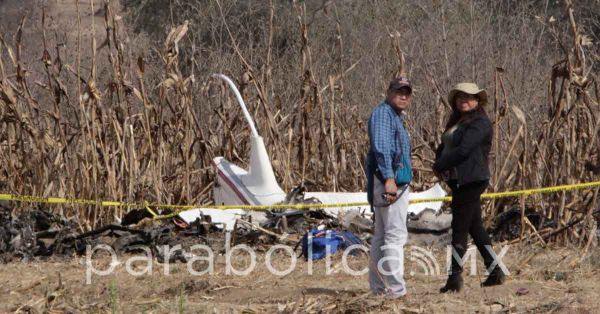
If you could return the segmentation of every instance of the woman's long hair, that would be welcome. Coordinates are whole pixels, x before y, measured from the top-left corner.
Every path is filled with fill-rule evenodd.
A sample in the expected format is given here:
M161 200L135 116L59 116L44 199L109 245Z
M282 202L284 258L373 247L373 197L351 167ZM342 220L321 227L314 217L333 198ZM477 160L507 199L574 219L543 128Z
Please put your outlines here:
M482 104L478 104L477 108L469 112L463 114L457 109L455 104L451 104L452 106L452 112L449 118L444 131L445 132L454 126L458 124L469 120L477 116L483 116L489 119L486 111Z

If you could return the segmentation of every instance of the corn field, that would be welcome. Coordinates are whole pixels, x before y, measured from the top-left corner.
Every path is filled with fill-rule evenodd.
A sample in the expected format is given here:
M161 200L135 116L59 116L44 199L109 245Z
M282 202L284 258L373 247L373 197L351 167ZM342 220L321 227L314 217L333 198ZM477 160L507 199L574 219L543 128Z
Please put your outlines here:
M155 47L156 57L131 53L128 29L108 1L101 6L104 25L91 23L91 40L82 40L82 33L90 31L90 22L80 17L77 22L77 42L64 44L49 40L53 35L46 31L45 12L42 21L43 40L36 48L36 62L24 62L23 30L27 27L27 19L22 19L13 37L0 36L0 189L2 193L87 199L178 204L210 204L214 177L212 159L220 155L244 167L249 156L249 131L233 96L226 86L201 71L203 59L189 60L182 43L196 32L193 25L186 22L174 26L160 47ZM332 191L364 191L365 183L363 164L367 149L366 114L376 103L365 104L354 102L346 86L348 74L358 70L360 61L334 65L337 74L321 77L317 67L306 4L293 2L295 18L298 75L290 73L294 97L278 98L280 74L274 67L273 38L268 35L265 62L259 66L236 42L233 30L223 23L236 62L226 74L235 78L264 139L277 177L285 191L303 183L309 190ZM501 66L487 65L493 69L487 88L490 99L488 111L494 123L494 145L490 162L493 175L488 192L514 190L595 181L597 177L586 163L598 156L598 133L600 121L600 95L594 61L599 61L590 38L577 23L571 1L564 2L567 25L547 31L560 42L554 66L541 70L547 73L545 101L529 107L528 98L513 102L508 85L516 85ZM431 167L446 117L450 110L444 93L452 82L434 75L426 65L416 79L428 88L416 86L418 92L435 100L427 107L414 110L428 112L427 120L419 111L409 115L408 122L413 141L414 190L425 189L435 182ZM485 216L489 219L513 205L539 212L562 228L575 219L584 220L583 227L559 234L554 240L586 245L596 231L592 215L597 206L597 189L530 196L518 199L499 199L486 203ZM64 215L78 217L82 229L90 229L119 217L130 208L67 205L52 207ZM401 74L416 76L415 59L401 41L391 36L390 74L369 86L373 95L381 95L390 76ZM343 35L332 43L332 53L344 54ZM84 9L96 12L93 1L77 8L79 17ZM268 31L273 29L274 6L266 17ZM542 234L553 230L536 230L531 226L522 230ZM28 204L15 204L15 210L27 209ZM72 51L68 60L60 53L66 49ZM216 5L224 17L222 5L216 0ZM105 39L103 43L96 42L96 37Z

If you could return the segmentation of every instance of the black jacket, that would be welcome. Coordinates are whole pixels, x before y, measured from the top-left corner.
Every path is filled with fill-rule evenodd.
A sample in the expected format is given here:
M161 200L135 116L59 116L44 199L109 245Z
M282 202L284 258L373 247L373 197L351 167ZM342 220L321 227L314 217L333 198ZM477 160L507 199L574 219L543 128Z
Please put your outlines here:
M490 174L488 163L488 156L490 151L492 140L492 125L489 118L480 114L466 121L462 122L454 132L453 137L453 141L455 148L441 156L444 148L444 143L440 144L436 151L436 160L433 166L434 171L441 172L456 168L458 185L462 185L473 182L489 180Z

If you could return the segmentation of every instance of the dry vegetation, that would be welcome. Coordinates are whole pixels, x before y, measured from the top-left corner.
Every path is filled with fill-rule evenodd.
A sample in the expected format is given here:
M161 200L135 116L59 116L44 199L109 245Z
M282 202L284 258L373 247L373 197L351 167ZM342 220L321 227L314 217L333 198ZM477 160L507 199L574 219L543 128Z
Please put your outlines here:
M491 192L590 181L597 179L584 165L597 154L600 113L598 82L600 4L596 1L453 1L314 1L283 3L272 1L127 1L79 1L69 7L73 11L68 25L53 20L56 16L37 8L15 25L3 25L0 43L0 192L30 195L183 204L209 204L212 181L211 160L220 155L244 166L249 151L248 130L228 88L208 78L211 73L222 72L235 78L267 144L275 172L285 190L304 182L311 190L355 191L364 189L363 162L367 144L365 121L370 109L380 100L389 78L400 72L409 75L417 87L409 121L413 139L416 189L430 185L434 180L429 168L448 108L444 95L456 81L473 80L486 87L491 96L490 113L496 123ZM542 213L560 227L578 219L583 222L577 231L557 233L560 240L589 245L595 232L592 216L598 189L491 202L485 209L488 217L516 203ZM77 207L56 208L68 215L78 215L85 230L112 220L128 208ZM41 39L37 42L24 35L34 33Z
M282 277L276 276L266 270L263 254L259 255L257 268L248 276L227 275L224 271L224 260L222 256L215 259L215 275L190 276L184 264L170 264L170 276L163 275L164 265L154 262L152 273L134 277L126 272L122 263L110 276L94 276L92 285L85 285L85 266L83 258L50 260L38 263L13 263L0 268L0 312L19 313L412 313L596 313L600 305L598 288L600 251L596 249L591 258L579 265L579 251L565 248L533 249L528 245L520 248L511 247L510 257L504 260L512 273L509 281L501 286L481 289L479 276L466 276L465 289L458 294L440 294L436 291L444 282L444 276L425 275L413 259L407 259L407 271L412 272L407 278L409 297L399 301L384 300L369 294L366 275L355 277L340 270L341 258L339 254L332 258L333 275L325 275L325 262L315 263L313 275L308 275L307 263L299 259L296 271ZM289 256L284 253L274 255L273 264L278 269L289 267ZM367 265L366 256L349 259L350 268L358 270ZM99 269L106 269L110 259L101 257L94 260L94 265ZM236 257L235 268L247 266L247 255ZM146 264L133 266L138 271L143 270ZM437 252L439 260L443 260L444 252ZM14 273L22 274L19 280L14 280ZM119 260L125 264L127 256L121 256ZM516 291L527 288L526 293Z
M208 77L217 71L235 78L266 143L279 181L286 190L303 183L311 190L363 191L364 187L363 163L367 143L365 122L372 107L380 101L389 78L403 72L415 82L415 98L409 118L416 169L415 190L435 182L430 167L448 107L444 96L455 82L470 79L487 88L491 101L488 110L495 124L491 192L599 180L593 169L599 157L600 93L598 85L600 3L596 0L560 1L388 0L372 1L174 0L46 1L44 8L29 0L0 0L0 193L182 204L210 204L213 178L211 160L218 155L245 166L249 153L249 131L228 88ZM415 260L407 259L407 268L418 274L407 278L411 296L399 302L388 302L368 295L367 278L341 274L323 276L323 263L317 263L315 276L305 275L306 263L299 261L300 269L285 277L276 277L261 269L247 278L217 274L191 279L183 264L171 264L172 277L160 275L163 265L154 261L155 274L132 278L121 267L111 276L94 278L94 285L84 285L83 258L53 257L38 263L12 263L0 267L0 312L205 312L394 312L421 313L442 312L593 313L598 306L599 249L591 248L597 228L592 215L597 205L597 189L494 201L486 204L486 217L516 206L538 212L556 224L527 237L544 245L513 246L505 261L512 273L506 285L484 290L479 287L480 277L467 277L465 292L450 296L436 293L445 278L421 275ZM83 230L111 222L129 208L104 208L93 206L56 206L52 209L78 218ZM354 269L368 265L365 256L350 259ZM274 263L284 269L288 257L278 255ZM30 204L13 204L14 211L26 210ZM105 267L109 260L99 257L93 262ZM518 288L528 288L528 295L516 295ZM216 268L223 269L223 257L217 257ZM333 256L333 267L339 267L340 255ZM561 245L585 247L585 252L567 247ZM434 251L442 261L444 252ZM234 260L244 265L244 256Z

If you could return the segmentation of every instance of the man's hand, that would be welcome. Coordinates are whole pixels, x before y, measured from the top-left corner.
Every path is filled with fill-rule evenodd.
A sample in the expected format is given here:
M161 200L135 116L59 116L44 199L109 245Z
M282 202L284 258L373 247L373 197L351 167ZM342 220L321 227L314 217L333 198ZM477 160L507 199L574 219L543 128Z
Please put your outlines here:
M395 202L396 201L398 197L396 195L398 191L398 189L394 178L390 178L385 180L385 193L386 193L384 197L386 201L390 204Z

